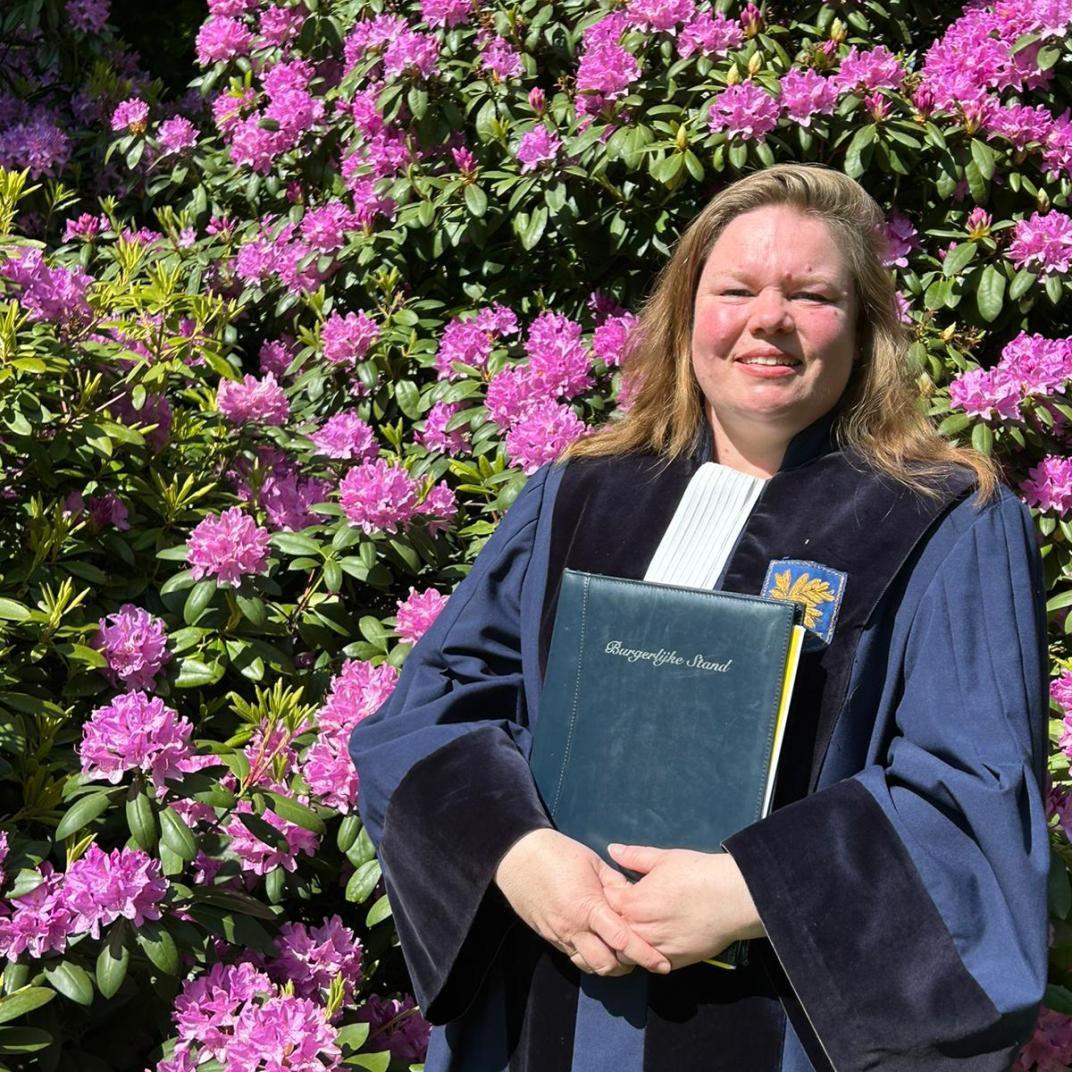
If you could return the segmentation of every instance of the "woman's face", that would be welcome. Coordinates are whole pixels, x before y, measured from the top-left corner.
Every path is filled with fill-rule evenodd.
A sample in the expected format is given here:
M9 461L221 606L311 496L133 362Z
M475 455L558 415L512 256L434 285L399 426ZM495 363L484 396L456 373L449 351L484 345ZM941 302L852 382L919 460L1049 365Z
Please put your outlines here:
M729 435L762 436L788 440L832 408L845 389L856 353L854 288L849 268L825 223L788 206L765 206L734 218L719 236L704 265L695 297L691 349L693 370L708 403L711 419Z

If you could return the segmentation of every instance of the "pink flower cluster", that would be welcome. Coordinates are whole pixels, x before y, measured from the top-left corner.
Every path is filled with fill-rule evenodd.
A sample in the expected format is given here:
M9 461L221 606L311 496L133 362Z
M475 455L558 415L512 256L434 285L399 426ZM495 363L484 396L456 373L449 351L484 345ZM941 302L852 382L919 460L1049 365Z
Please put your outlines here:
M212 15L200 27L196 40L197 60L203 66L208 66L218 62L224 62L248 54L253 42L253 34L241 20L229 16L219 15Z
M879 89L899 89L904 80L905 70L895 56L883 45L870 50L860 50L854 46L842 60L836 78L837 84L842 92L872 92Z
M887 221L886 228L887 250L884 263L887 267L895 266L908 267L907 255L919 246L917 229L903 213L895 209L891 213Z
M608 102L621 97L640 76L640 64L636 57L621 45L621 40L631 22L626 12L614 11L586 29L582 38L582 51L576 77L578 112L590 115L597 115Z
M175 116L160 123L157 132L157 137L162 154L167 155L180 153L193 147L197 142L200 133L190 120L183 116Z
M420 1014L412 997L407 995L402 999L385 999L373 993L363 1005L355 1011L355 1019L370 1022L370 1038L375 1038L380 1045L386 1044L395 1059L405 1062L421 1061L425 1059L431 1028Z
M241 382L225 379L220 380L217 396L217 406L221 414L233 424L253 422L269 425L283 425L290 416L290 406L285 394L272 373L268 371L260 381L250 374L245 375Z
M276 447L261 446L256 452L256 464L252 466L247 458L239 458L229 475L234 480L237 495L241 500L257 503L264 511L271 529L297 531L319 522L320 518L312 509L315 504L327 501L331 488L330 482L324 479L302 476L301 469L282 451Z
M114 418L125 424L143 429L146 441L151 451L158 454L169 442L173 416L171 406L165 394L146 394L140 408L135 408L132 395L125 393L109 403L109 408Z
M206 973L186 983L174 1004L173 1016L179 1038L172 1057L157 1064L156 1072L193 1072L211 1058L232 1072L322 1072L336 1068L341 1055L335 1040L335 1033L319 1003L309 998L292 995L277 988L268 975L248 963L229 965L216 963Z
M166 779L180 776L192 754L191 742L192 724L158 698L139 691L117 695L110 704L95 709L83 727L83 735L79 750L82 772L89 779L102 779L117 785L126 773L133 770L144 771L157 787L163 789Z
M0 956L13 960L24 953L37 960L49 952L63 952L68 937L84 933L99 939L102 928L121 918L130 919L137 927L147 920L161 919L160 904L168 892L168 881L160 875L160 862L141 850L122 848L106 853L95 843L89 846L84 855L70 864L66 873L56 873L48 862L40 866L41 883L28 893L11 899L12 914L0 918Z
M1065 1072L1072 1063L1072 1019L1043 1006L1040 1010L1033 1035L1021 1051L1012 1072Z
M462 429L447 431L447 425L461 410L461 405L457 403L436 402L425 417L423 430L418 431L415 437L417 442L425 446L428 450L441 452L445 454L459 454L465 452L469 446L468 437Z
M531 407L507 432L505 444L512 464L522 468L526 474L532 474L541 466L555 459L572 443L586 434L590 430L568 405L547 399Z
M398 601L396 617L396 631L403 643L415 644L434 622L446 605L448 598L433 588L419 592L411 586L408 598Z
M1017 220L1013 233L1013 239L1008 248L1008 257L1017 268L1026 268L1041 274L1067 274L1072 260L1072 217L1055 211L1046 215L1034 214L1028 219Z
M46 264L40 251L36 249L22 249L5 263L0 263L0 279L4 278L21 289L20 304L31 320L52 322L66 329L74 329L84 326L92 320L93 314L86 298L88 288L93 282L92 277L82 271L59 266L52 268Z
M238 507L230 507L217 516L206 516L192 531L187 541L188 559L193 577L198 580L214 575L220 584L238 587L243 576L264 572L267 567L269 533Z
M104 653L112 680L120 680L129 689L153 689L157 675L170 657L167 647L167 636L164 622L143 609L125 602L119 611L99 620L99 631L94 642Z
M713 132L724 132L731 138L746 140L760 140L776 127L780 113L780 107L778 101L758 85L750 81L729 86L718 95L708 109L708 127Z
M812 116L832 113L836 105L840 90L838 82L833 79L825 78L811 68L792 68L780 79L781 101L787 118L806 128L811 127Z
M297 997L322 1000L336 975L342 976L345 1003L351 1003L362 976L362 946L351 929L345 926L338 915L332 915L315 928L296 922L286 922L280 929L278 939L279 955L267 964L267 972L281 984L292 981Z
M989 419L995 416L1013 420L1020 419L1020 404L1029 396L1045 396L1064 391L1067 383L1072 379L1072 339L1048 339L1036 334L1021 333L1003 349L999 362L991 370L975 369L961 374L950 383L950 405L971 414Z
M357 724L380 707L394 689L398 674L397 670L387 662L375 665L358 660L348 660L333 680L324 704L317 714L319 737L306 752L302 773L312 793L325 804L343 813L349 813L356 804L358 785L357 773L347 751L349 734Z
M146 129L149 112L149 104L138 98L130 98L120 103L113 112L111 119L111 126L113 131L135 134L143 133Z
M524 70L521 56L506 39L498 35L490 36L483 34L481 44L481 63L483 68L492 72L500 81L520 76Z
M1038 465L1029 470L1028 477L1021 485L1024 500L1030 505L1045 511L1053 511L1063 516L1072 511L1072 458L1055 455L1048 455L1041 460Z
M592 348L593 354L609 367L619 366L625 353L630 334L638 320L631 312L620 315L610 315L593 333Z
M286 374L295 357L294 339L288 335L275 340L266 340L261 346L259 352L259 366L262 374L270 372L279 380Z
M417 512L420 489L419 483L401 466L377 458L352 468L344 476L339 487L339 500L348 519L368 534L378 530L393 533L410 521Z
M310 436L319 454L332 459L367 461L377 457L379 448L372 428L355 413L348 411L332 414L321 428Z
M517 320L515 314L508 308L499 303L479 310L475 315L464 319L460 316L452 319L442 333L435 359L435 366L441 379L456 379L463 375L452 367L457 362L473 369L484 369L497 341L500 337L513 335L517 330Z
M516 154L521 166L520 171L524 173L536 170L541 164L555 164L563 145L561 138L554 132L541 125L538 125L521 137Z
M334 364L352 364L365 358L369 348L379 336L379 328L375 321L363 311L348 313L344 316L333 312L322 325L321 334L325 359Z
M422 18L431 27L445 26L450 27L465 24L473 13L472 0L422 0L421 6Z
M242 799L236 806L231 819L222 827L230 839L229 851L238 861L243 871L262 877L278 867L290 872L296 870L298 853L314 856L320 841L316 834L280 817L269 807L257 818L278 830L283 840L270 844L264 841L242 821L242 816L254 813L252 803Z

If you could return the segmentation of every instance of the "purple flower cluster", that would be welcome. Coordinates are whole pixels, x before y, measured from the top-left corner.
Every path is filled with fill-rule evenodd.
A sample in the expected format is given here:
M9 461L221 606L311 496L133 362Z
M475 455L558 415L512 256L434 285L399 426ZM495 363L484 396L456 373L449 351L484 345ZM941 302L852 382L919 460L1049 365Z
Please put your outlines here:
M332 915L316 928L295 922L287 922L280 929L277 941L280 952L267 966L267 972L281 984L291 982L298 997L323 1000L334 978L341 975L344 987L344 1000L351 1003L362 976L362 946L351 929L345 926L338 915Z
M456 317L450 321L442 333L435 357L435 366L441 379L457 379L463 374L452 367L457 363L472 369L484 370L498 338L513 335L517 330L517 320L515 314L505 306L497 304L479 310L476 314L466 318Z
M887 267L895 266L908 267L907 255L919 246L917 229L903 213L895 209L891 213L887 221L886 228L887 249L884 262Z
M170 657L167 647L167 636L164 622L143 609L125 602L118 612L101 619L95 645L103 651L108 664L108 670L113 681L120 680L127 689L153 689L157 675Z
M321 329L321 336L325 359L334 364L352 364L365 358L369 348L379 336L379 326L363 310L357 313L351 312L343 316L333 312L325 321Z
M1072 1018L1043 1006L1040 1010L1033 1035L1021 1051L1012 1072L1064 1072L1072 1063Z
M1055 455L1048 455L1041 460L1039 464L1029 470L1028 477L1021 485L1024 500L1030 505L1044 511L1051 511L1063 516L1072 511L1072 458Z
M780 103L760 86L750 81L729 86L716 97L709 107L708 116L708 127L713 132L724 132L731 138L746 140L760 140L776 127L780 113Z
M161 123L157 130L157 137L162 155L167 155L180 153L195 146L199 136L199 132L192 122L184 116L175 116Z
M31 106L20 101L3 110L3 120L0 124L0 166L11 171L29 170L31 177L35 180L45 176L57 177L66 166L71 156L71 140L61 125L61 118L47 107ZM0 95L0 104L8 103Z
M333 414L310 438L317 448L317 452L327 458L346 460L369 461L377 456L379 448L372 428L355 413L346 410Z
M989 370L977 369L963 373L950 382L950 398L952 406L973 415L989 419L995 416L1011 420L1019 420L1021 403L1029 396L1043 397L1064 391L1068 381L1072 379L1072 339L1051 340L1036 334L1021 333L1003 349L998 365Z
M138 98L130 98L120 103L115 109L111 118L111 127L113 131L134 134L145 133L149 114L149 107L146 102Z
M608 316L594 332L592 343L592 353L609 367L619 366L626 351L626 347L637 320L632 313Z
M425 417L423 428L416 433L415 440L431 451L437 451L446 454L459 454L467 450L469 445L468 438L462 429L447 431L447 425L463 409L459 403L436 402Z
M420 592L411 587L407 598L398 602L396 617L396 630L403 643L415 644L434 622L446 605L448 598L433 588Z
M268 371L260 381L250 374L245 375L241 382L225 379L220 381L217 396L217 406L221 414L233 424L252 422L269 425L283 425L290 416L289 404L285 394L272 373Z
M324 1009L316 1001L280 990L268 975L248 963L233 965L216 963L202 976L187 982L175 1002L173 1016L179 1037L172 1057L157 1064L156 1072L194 1072L202 1064L212 1058L233 1072L325 1072L336 1067L341 1055L331 1025L327 1022Z
M297 531L319 522L320 518L312 509L315 504L327 501L331 488L330 482L320 478L303 476L300 467L278 447L258 447L255 466L240 458L229 475L234 481L237 495L241 500L256 503L266 514L270 528Z
M254 809L250 801L240 800L235 808L231 819L222 827L230 839L229 851L237 860L242 870L256 876L263 876L279 867L292 873L296 868L298 854L315 855L319 842L317 834L280 817L269 807L258 818L273 827L282 835L282 843L264 841L242 821L242 815L251 815Z
M82 772L89 779L102 779L117 785L126 773L133 770L143 771L160 790L167 779L182 774L192 754L191 744L192 724L158 698L139 691L119 695L109 704L95 709L83 727L83 736L79 750Z
M349 734L357 724L380 707L394 689L399 672L387 662L375 665L358 660L348 660L333 680L324 704L317 714L319 737L305 754L302 774L311 791L324 803L344 813L352 811L356 804L358 789L358 776L347 750Z
M623 96L640 75L640 64L637 58L620 43L630 24L629 16L624 12L616 10L585 30L582 39L582 52L576 76L576 86L579 93L577 101L578 112L590 115L597 115L607 103Z
M187 541L188 559L193 577L199 580L213 575L221 585L239 586L244 575L262 573L267 567L269 533L238 507L231 507L216 516L207 516L193 529Z
M32 320L52 322L67 330L74 330L85 326L92 320L93 314L86 297L92 278L82 271L61 266L49 267L38 249L23 249L0 266L0 276L21 289L20 304Z
M116 849L107 854L94 843L62 873L56 873L47 862L40 867L41 882L29 892L10 900L13 910L9 916L0 917L0 955L12 960L24 953L37 960L49 952L63 952L69 937L85 933L99 939L102 928L123 917L136 925L161 918L160 904L168 892L168 881L160 875L160 861L137 849Z
M373 993L355 1013L356 1019L370 1022L370 1038L375 1038L377 1043L387 1046L394 1058L404 1062L423 1061L425 1057L431 1028L420 1014L412 997L408 995L401 999L385 999Z
M365 462L350 469L343 478L339 487L339 500L348 519L368 534L379 530L394 534L418 513L420 485L402 466L378 459Z
M555 164L562 149L562 139L555 133L542 125L538 125L521 137L516 154L521 166L521 173L532 172L544 164Z
M1055 211L1045 215L1035 213L1028 219L1017 220L1014 228L1012 241L1008 248L1008 257L1017 268L1026 268L1041 274L1067 274L1072 260L1072 217Z

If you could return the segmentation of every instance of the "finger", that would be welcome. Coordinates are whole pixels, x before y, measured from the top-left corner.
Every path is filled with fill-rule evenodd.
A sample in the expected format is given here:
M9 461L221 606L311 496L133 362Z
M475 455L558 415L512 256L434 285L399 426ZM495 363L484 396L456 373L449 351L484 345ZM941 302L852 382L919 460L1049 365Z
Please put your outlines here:
M604 896L607 902L613 911L620 916L624 915L623 910L628 889L612 886L606 886L603 891Z
M652 869L666 850L648 846L609 844L607 853L620 865L634 871L645 874Z
M618 961L615 951L610 947L597 935L589 931L584 931L575 935L573 941L577 951L590 966L593 973L602 976L624 974L623 967Z
M619 871L611 867L601 860L599 860L597 874L604 888L613 887L628 886L632 883Z
M627 959L652 972L662 974L669 972L671 966L669 960L637 934L607 904L596 906L589 914L589 925L594 933L616 954L623 953Z

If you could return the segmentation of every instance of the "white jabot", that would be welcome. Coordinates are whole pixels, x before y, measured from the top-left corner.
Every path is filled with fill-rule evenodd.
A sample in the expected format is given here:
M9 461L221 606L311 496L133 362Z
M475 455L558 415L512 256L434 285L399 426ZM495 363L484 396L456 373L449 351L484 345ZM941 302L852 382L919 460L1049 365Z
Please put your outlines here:
M712 588L720 576L739 535L766 482L764 478L752 476L715 462L707 462L700 466L690 481L645 574L644 580L700 588Z

